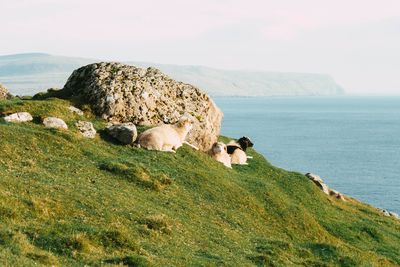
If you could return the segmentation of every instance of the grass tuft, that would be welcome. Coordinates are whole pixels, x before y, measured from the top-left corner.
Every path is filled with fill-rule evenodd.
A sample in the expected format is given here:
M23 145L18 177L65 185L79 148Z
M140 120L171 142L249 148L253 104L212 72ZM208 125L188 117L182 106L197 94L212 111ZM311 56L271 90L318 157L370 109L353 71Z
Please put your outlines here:
M145 225L147 229L148 229L162 233L170 234L172 231L172 224L168 218L163 214L153 214L155 215L150 215L139 221L142 225Z
M145 257L137 255L128 255L130 256L119 257L108 259L107 259L103 262L110 264L121 265L131 267L145 267L150 266L150 264L148 260Z

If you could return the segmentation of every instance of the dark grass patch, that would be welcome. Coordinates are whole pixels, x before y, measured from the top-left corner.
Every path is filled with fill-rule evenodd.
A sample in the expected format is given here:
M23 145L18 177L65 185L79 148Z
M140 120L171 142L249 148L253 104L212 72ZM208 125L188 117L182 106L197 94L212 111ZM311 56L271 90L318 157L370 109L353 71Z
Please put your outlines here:
M268 255L260 254L256 254L258 255L254 255L247 257L257 266L269 266L273 267L278 266L286 266L282 264L282 263L275 260L270 256Z
M148 260L145 257L137 255L128 255L130 256L118 257L104 260L104 263L110 264L121 265L131 267L145 267L150 266L150 264Z
M75 240L71 237L64 236L57 232L52 231L47 233L38 234L35 239L32 240L32 243L39 248L46 251L49 251L56 254L66 256L71 256L73 251L80 250L82 247L80 243Z
M99 169L110 172L117 175L124 177L124 179L130 182L134 183L143 187L157 191L162 191L166 187L172 184L172 179L165 174L153 174L149 173L145 167L141 165L135 165L127 163L118 162L112 161L107 161L109 162L104 162L99 165Z
M374 240L378 242L381 241L382 237L382 236L376 228L371 226L365 226L360 229L362 233L363 233L367 235Z
M260 253L269 254L271 255L274 254L274 251L284 250L285 251L293 250L293 246L292 244L285 241L279 240L273 240L261 239L263 240L258 240L256 243L256 251Z
M308 245L308 247L316 257L317 257L324 261L332 261L337 259L339 255L339 253L337 247L328 244L318 243L312 243Z
M51 98L63 98L64 94L64 92L60 89L49 88L46 92L40 92L36 94L32 97L32 100L47 100Z
M13 232L9 230L1 229L0 230L0 246L6 246L8 245L12 242Z
M358 266L358 262L354 259L346 255L345 254L344 256L342 251L338 249L338 247L329 244L319 243L311 243L306 246L310 249L314 256L323 262L328 263L335 263L345 267L356 266Z
M11 219L16 219L18 216L17 212L11 208L5 207L0 206L0 220Z
M143 225L148 229L154 231L160 232L161 233L170 234L172 231L172 223L165 215L161 214L153 214L155 215L150 215L145 217L145 218L138 220L139 223Z
M121 142L109 135L105 129L101 129L97 131L97 132L103 140L109 143L114 145L121 146L131 147L130 145L122 144Z
M251 261L258 266L283 266L289 264L289 262L286 258L286 255L295 254L296 251L291 243L282 240L262 239L256 239L254 242L255 249L255 253L248 256Z
M8 229L0 229L0 252L2 247L7 248L12 251L15 255L22 255L27 251L31 249L31 245L26 235L20 231L16 231Z
M96 238L100 240L101 245L106 248L124 249L124 248L136 251L139 249L136 243L132 240L128 234L129 233L122 233L121 231L115 230L111 230L109 231L105 231L100 233Z

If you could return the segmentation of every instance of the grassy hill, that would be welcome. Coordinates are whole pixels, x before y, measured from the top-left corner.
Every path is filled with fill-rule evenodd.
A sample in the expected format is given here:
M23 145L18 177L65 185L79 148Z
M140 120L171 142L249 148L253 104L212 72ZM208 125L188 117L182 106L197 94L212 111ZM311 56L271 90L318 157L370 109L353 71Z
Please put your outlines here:
M231 171L202 153L185 146L175 154L148 151L118 144L102 133L93 140L82 138L73 124L82 117L68 111L69 102L60 99L36 100L20 100L0 101L0 116L21 110L29 112L36 118L33 123L19 124L0 123L0 266L102 266L123 264L129 266L394 266L400 265L400 221L382 216L374 208L350 198L348 202L343 202L325 195L302 174L276 168L254 150L248 151L254 158L248 166L235 166ZM38 121L45 116L56 116L64 119L70 127L69 132L43 128ZM86 112L85 119L93 122L99 131L106 123Z
M146 62L128 62L126 63L140 67L156 67L174 79L198 86L210 94L216 96L270 96L323 95L336 95L344 93L343 89L329 75L321 74L270 72L261 71L227 70L216 69L202 66L191 66L164 64L158 64ZM13 94L24 95L31 95L51 87L62 88L73 70L85 65L101 61L97 59L80 58L60 56L38 53L31 53L27 54L21 54L4 56L0 56L0 82L7 86Z

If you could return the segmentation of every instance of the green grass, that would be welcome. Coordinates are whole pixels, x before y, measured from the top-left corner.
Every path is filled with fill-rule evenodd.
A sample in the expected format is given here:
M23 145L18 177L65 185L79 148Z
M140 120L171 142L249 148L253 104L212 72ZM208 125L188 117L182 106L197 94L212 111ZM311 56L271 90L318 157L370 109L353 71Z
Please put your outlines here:
M4 115L18 111L29 111L35 118L34 122L21 124L0 124L0 266L101 266L105 265L150 266L394 266L400 265L400 221L382 216L373 208L350 198L345 202L326 196L303 175L274 167L253 149L248 152L254 157L248 166L235 166L231 171L202 153L185 146L175 154L149 151L121 145L102 135L90 140L82 138L73 124L82 117L68 112L69 101L55 99L42 100L16 100L0 102L0 114ZM64 119L70 127L69 132L43 128L39 121L46 116L55 116ZM92 122L99 131L106 123L87 113L83 118Z

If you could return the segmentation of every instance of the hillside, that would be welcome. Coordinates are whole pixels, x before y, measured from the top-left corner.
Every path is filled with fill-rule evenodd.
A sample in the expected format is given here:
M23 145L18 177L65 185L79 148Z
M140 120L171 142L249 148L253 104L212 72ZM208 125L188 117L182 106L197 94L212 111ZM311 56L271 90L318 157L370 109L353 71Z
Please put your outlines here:
M158 68L175 79L198 86L210 94L216 96L281 96L314 95L336 95L344 93L343 89L328 75L318 74L286 73L251 71L236 71L215 69L201 66L192 66L170 65L141 62L127 62L136 66L147 67L152 66ZM0 82L6 85L14 94L25 95L31 95L40 91L53 87L61 88L73 70L85 65L99 61L95 59L90 59L56 56L45 54L33 53L31 54L21 54L4 56L0 56Z
M68 111L69 101L56 99L38 100L15 100L0 101L0 116L22 110L34 115L34 122L22 124L0 123L0 266L99 266L121 264L129 266L324 266L400 266L400 221L383 216L374 208L350 198L345 202L326 196L302 174L276 168L253 149L249 153L253 158L248 166L237 166L230 170L202 153L185 146L175 154L148 151L115 143L102 132L105 122L85 112L85 120L92 121L100 134L93 140L83 139L73 124L81 117ZM64 119L70 128L69 132L46 129L38 122L45 116L56 116Z

